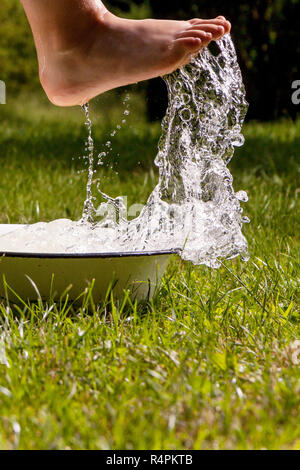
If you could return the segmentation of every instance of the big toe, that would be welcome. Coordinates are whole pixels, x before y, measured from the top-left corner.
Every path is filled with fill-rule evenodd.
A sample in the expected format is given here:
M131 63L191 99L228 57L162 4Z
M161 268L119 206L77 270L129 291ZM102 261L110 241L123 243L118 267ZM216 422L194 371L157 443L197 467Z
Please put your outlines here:
M187 64L191 61L193 55L196 55L205 45L201 39L194 37L186 37L182 38L179 38L174 41L173 49L174 49L173 59L172 60L174 66L176 63L176 68L183 66Z
M176 40L174 45L178 54L180 54L184 55L189 53L191 54L195 53L200 50L203 46L203 42L200 38L196 37L183 37L176 39Z

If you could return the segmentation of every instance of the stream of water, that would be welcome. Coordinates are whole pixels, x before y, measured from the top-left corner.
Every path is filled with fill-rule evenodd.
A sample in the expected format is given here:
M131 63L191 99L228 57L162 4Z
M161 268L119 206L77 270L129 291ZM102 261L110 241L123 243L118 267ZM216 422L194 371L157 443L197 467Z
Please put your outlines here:
M105 201L100 208L107 215L100 221L94 223L95 210L93 202L94 146L88 105L83 106L88 130L87 148L88 152L88 172L87 193L82 219L76 222L64 219L51 222L35 224L0 238L1 251L69 253L150 251L180 249L182 258L197 264L205 264L212 267L218 267L221 260L241 256L248 259L247 243L242 231L243 224L250 222L243 214L241 202L247 202L247 195L244 191L234 192L233 179L227 166L233 156L235 147L243 145L244 141L241 131L248 106L245 97L245 91L235 49L230 36L226 35L222 40L203 50L186 66L165 77L169 95L169 106L162 124L162 134L155 163L159 169L159 181L137 219L128 222L123 216L122 199L109 197L98 189ZM112 216L117 211L118 217Z

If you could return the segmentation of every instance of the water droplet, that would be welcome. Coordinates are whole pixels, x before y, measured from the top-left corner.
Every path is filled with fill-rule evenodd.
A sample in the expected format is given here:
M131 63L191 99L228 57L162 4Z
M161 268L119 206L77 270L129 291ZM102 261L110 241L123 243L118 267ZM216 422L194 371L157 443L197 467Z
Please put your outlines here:
M185 108L179 112L179 115L182 120L182 121L189 122L191 120L192 116L191 112L189 108Z
M182 83L180 81L176 81L174 84L174 89L176 92L180 91L182 87Z
M244 191L240 191L235 194L235 195L238 200L242 202L248 202L249 198L248 200L248 194Z
M224 178L224 183L226 186L230 186L232 183L232 182L231 178L227 177Z
M245 140L244 136L240 134L240 135L235 136L235 137L232 141L232 145L237 146L235 147L240 147L244 145L245 141Z
M185 105L188 105L191 99L191 97L187 94L183 94L182 99L183 97L183 101Z

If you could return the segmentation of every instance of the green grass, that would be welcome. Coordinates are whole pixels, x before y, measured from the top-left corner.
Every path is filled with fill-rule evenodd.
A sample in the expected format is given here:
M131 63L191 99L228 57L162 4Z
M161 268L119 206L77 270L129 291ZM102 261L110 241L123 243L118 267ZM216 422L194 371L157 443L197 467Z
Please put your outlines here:
M250 199L244 210L252 221L244 230L250 245L251 259L247 264L238 260L226 261L220 270L197 267L174 257L157 295L150 304L137 305L128 299L122 305L110 299L104 304L95 307L84 295L80 309L64 303L25 304L19 308L4 301L0 305L0 330L8 366L0 365L0 449L300 449L300 352L293 349L299 336L299 249L297 242L299 231L299 171L297 164L300 147L300 122L284 121L272 124L249 123L245 128L246 145L238 150L231 165L237 189L247 189ZM64 217L78 218L81 214L86 180L79 157L84 151L85 130L81 111L56 109L41 99L26 98L1 107L0 149L1 169L0 196L0 223L25 223ZM109 138L113 144L113 151L102 175L104 189L115 195L127 195L130 201L144 202L155 184L156 176L152 163L160 131L159 124L145 123L143 103L133 95L129 122L113 139L109 137L111 130L123 118L118 96L109 93L94 103L92 112L97 149ZM118 170L118 175L110 170L112 163Z

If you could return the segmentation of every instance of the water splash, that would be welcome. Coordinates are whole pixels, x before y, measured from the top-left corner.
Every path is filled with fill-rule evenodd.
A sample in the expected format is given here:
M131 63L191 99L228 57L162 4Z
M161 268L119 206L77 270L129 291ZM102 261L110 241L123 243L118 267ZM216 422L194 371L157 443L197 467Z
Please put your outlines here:
M241 202L247 202L247 194L243 191L234 193L232 177L227 166L234 153L234 147L243 145L244 140L241 131L247 108L243 83L232 39L227 35L210 49L204 49L185 67L164 78L168 88L169 106L162 124L162 136L159 143L159 150L155 162L159 169L159 181L139 217L129 222L120 215L124 209L121 197L114 199L103 193L99 184L97 189L106 202L100 207L109 214L100 223L92 224L94 212L92 189L94 166L94 150L87 104L84 108L88 130L88 175L87 194L81 223L65 220L52 222L48 224L36 224L9 236L10 251L43 251L84 253L91 252L162 250L180 248L182 257L196 264L205 264L212 267L219 267L221 259L239 256L248 258L247 243L242 233L242 225L250 221L242 215ZM46 243L49 234L55 232L55 245ZM1 237L1 250L5 249L5 237ZM15 249L21 242L21 249Z
M151 195L145 208L138 219L129 224L127 234L124 238L124 246L130 240L135 249L165 249L178 247L182 248L182 257L195 263L218 267L221 259L234 257L240 254L246 259L248 255L247 250L247 243L241 231L243 223L249 221L242 217L240 201L247 202L247 194L243 191L235 194L232 184L233 180L227 166L234 153L234 147L243 145L244 139L241 133L242 126L248 107L245 97L245 91L234 47L230 36L225 36L212 51L206 48L185 67L164 78L168 88L169 98L169 106L162 124L162 135L159 145L159 150L155 163L159 169L159 183Z

